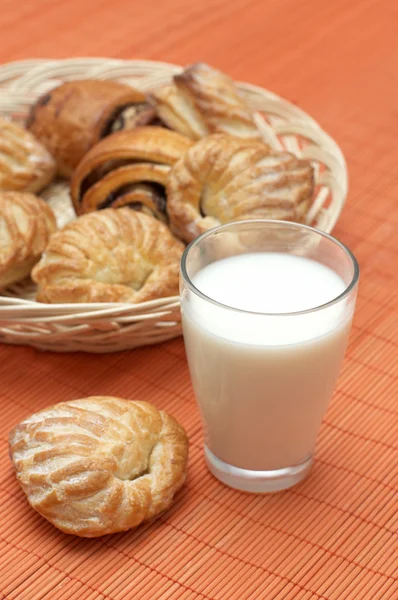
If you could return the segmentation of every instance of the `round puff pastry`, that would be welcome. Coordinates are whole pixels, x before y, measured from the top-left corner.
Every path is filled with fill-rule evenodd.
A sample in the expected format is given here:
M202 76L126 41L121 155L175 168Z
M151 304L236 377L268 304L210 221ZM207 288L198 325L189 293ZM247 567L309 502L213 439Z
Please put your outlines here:
M0 190L21 191L35 193L40 191L52 181L55 175L56 167L54 160L47 150L32 134L16 124L0 117Z
M166 198L164 189L171 164L175 164L192 144L189 139L175 132L163 128L151 126L137 128L133 130L116 133L101 141L88 152L77 168L71 182L71 194L76 213L81 214L109 207L116 208L127 205L136 210L141 210L161 220L166 221Z
M299 159L287 152L280 152L273 150L261 142L247 141L221 134L215 134L201 140L191 147L181 160L177 162L170 172L167 185L167 208L172 231L184 241L189 242L208 229L231 221L260 218L303 221L311 203L313 195L313 170L308 160Z
M28 276L48 244L51 235L56 229L55 217L50 208L43 200L32 194L19 192L0 192L0 289L5 287Z
M169 508L175 494L185 482L188 453L188 441L184 430L172 417L148 403L111 397L98 396L57 404L34 414L12 429L9 438L10 453L18 480L31 506L44 517L63 532L84 537L94 537L127 530L153 518Z
M82 216L66 225L62 230L53 235L42 258L32 271L32 278L38 285L37 301L49 303L120 302L137 303L178 294L179 282L179 265L184 246L173 237L168 227L154 218L127 208L116 209L108 209Z
M89 80L79 80L62 84L40 98L32 108L27 124L29 129L48 149L56 159L59 175L69 177L86 152L103 137L111 133L114 129L126 126L123 114L130 107L128 127L148 124L156 118L155 111L146 101L143 94L127 85L113 81ZM131 110L135 111L135 119L131 114Z
M223 73L203 63L196 63L185 68L183 72L173 77L172 83L157 87L148 97L149 101L153 103L162 121L171 128L195 140L199 139L213 133L225 133L247 139L261 139L261 135L255 123L253 110L245 103L232 79Z

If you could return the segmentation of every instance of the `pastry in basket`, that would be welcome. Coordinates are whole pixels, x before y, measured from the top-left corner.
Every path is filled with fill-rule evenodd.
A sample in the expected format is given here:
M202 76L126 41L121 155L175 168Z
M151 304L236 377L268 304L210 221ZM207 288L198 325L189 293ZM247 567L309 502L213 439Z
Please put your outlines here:
M252 109L248 106L239 92L233 80L223 73L203 63L197 63L188 67L180 74L174 76L171 83L156 88L148 97L155 107L160 118L169 127L193 139L199 139L213 133L225 133L248 139L261 139L260 133L256 126Z
M166 225L148 215L124 207L120 209L109 209L84 215L68 224L60 231L53 235L43 257L33 270L32 278L38 285L37 301L49 303L116 302L137 303L178 294L179 280L179 264L183 250L183 244L175 239Z
M0 288L3 288L24 278L30 274L32 268L40 258L48 243L51 235L56 229L56 223L55 218L50 208L43 200L32 194L23 192L0 192Z
M220 224L238 220L261 218L288 220L303 222L312 201L314 184L313 170L309 162L298 158L287 152L275 151L261 142L243 140L222 134L214 134L195 143L170 171L167 186L167 208L172 231L184 241L189 242L205 231Z
M56 168L55 161L47 150L32 134L13 122L0 117L0 190L21 191L35 193L40 191L52 181L55 175Z
M95 537L131 529L169 509L175 494L185 482L188 453L188 441L185 431L171 416L148 403L112 397L97 396L56 404L32 415L14 428L9 435L10 453L18 480L31 506L61 531L83 537Z
M162 220L166 220L166 203L165 186L170 167L183 156L186 151L192 144L191 140L175 132L159 127L140 127L133 130L116 133L101 141L88 152L76 169L71 182L71 194L76 213L81 214L109 207L116 208L127 205L136 210L141 210Z
M86 152L102 138L120 128L133 127L150 123L156 119L154 108L147 103L143 94L130 86L113 81L87 80L65 82L37 100L32 109L26 126L48 149L56 159L59 174L69 177Z

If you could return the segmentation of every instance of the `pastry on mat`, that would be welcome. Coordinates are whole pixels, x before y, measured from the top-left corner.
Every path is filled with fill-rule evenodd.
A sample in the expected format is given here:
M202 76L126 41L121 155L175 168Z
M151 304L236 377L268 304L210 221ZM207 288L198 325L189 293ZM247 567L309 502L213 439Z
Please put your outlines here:
M47 245L51 235L56 229L56 223L55 218L50 208L43 200L32 194L21 192L0 192L0 288L3 288L28 276L35 263L39 260Z
M49 303L116 302L137 303L178 294L179 282L179 265L184 246L174 238L167 226L152 217L125 207L118 209L109 209L84 215L66 225L63 229L53 235L44 255L32 272L32 278L38 285L37 301Z
M262 139L254 119L254 112L245 102L233 80L223 73L203 63L197 63L187 67L179 74L174 76L172 82L154 89L148 97L155 107L160 118L170 128L196 140L213 133L225 133L248 139Z
M210 228L232 221L259 218L277 219L303 222L312 201L314 184L313 171L309 161L296 158L293 154L273 150L262 142L248 141L221 134L215 134L196 142L174 166L170 172L167 185L167 208L172 231L185 242L189 242Z
M71 194L76 213L81 214L109 207L116 208L127 205L136 210L141 210L161 220L166 221L166 206L165 185L170 168L186 151L192 144L191 140L175 132L159 127L150 126L116 133L103 140L88 152L77 168L71 182Z
M18 480L31 506L44 517L63 532L84 537L95 537L131 529L169 509L175 494L185 482L188 454L188 441L185 431L171 416L148 403L103 396L97 396L56 404L32 415L14 428L9 435L10 454Z
M52 181L55 175L56 167L54 159L47 150L32 134L15 123L0 117L0 190L17 191L36 193L40 191Z
M145 97L141 92L127 85L113 81L101 80L78 80L61 84L37 100L33 106L27 122L28 129L43 143L56 159L59 174L69 178L77 165L90 148L102 138L119 129L144 125L156 120L155 110L146 102Z

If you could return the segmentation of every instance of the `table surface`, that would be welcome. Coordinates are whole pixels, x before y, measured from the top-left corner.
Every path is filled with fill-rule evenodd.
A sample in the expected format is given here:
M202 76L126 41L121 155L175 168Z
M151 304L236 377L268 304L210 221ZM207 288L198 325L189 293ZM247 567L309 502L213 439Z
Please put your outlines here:
M395 0L300 0L177 0L140 2L129 0L0 0L0 60L4 62L32 57L100 56L162 60L182 64L202 59L228 72L232 77L265 86L304 108L339 142L347 158L350 178L349 200L334 233L355 252L361 267L360 291L352 334L337 391L323 424L312 477L297 487L280 495L250 496L223 487L206 472L201 451L202 433L188 375L182 341L107 356L57 355L20 347L0 347L0 463L0 598L29 600L156 599L394 600L398 598L397 565L397 470L398 320L397 316L398 194L397 138L398 6ZM156 522L128 533L85 541L61 533L30 509L16 482L7 453L7 434L11 427L28 414L53 402L101 393L148 400L173 413L187 429L191 443L189 477L173 508Z

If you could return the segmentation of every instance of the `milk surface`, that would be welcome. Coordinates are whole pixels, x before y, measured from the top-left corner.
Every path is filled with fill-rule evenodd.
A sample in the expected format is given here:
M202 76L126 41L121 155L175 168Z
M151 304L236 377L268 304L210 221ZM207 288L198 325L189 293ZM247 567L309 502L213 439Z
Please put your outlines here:
M306 258L275 253L252 253L227 258L206 266L192 280L195 287L212 300L230 307L226 308L189 292L189 300L182 299L184 334L189 365L195 391L205 424L205 443L218 458L231 465L249 470L271 470L292 466L305 460L312 454L320 424L334 389L344 354L351 323L343 302L309 313L289 315L283 314L314 309L338 297L346 288L344 281L328 267Z

